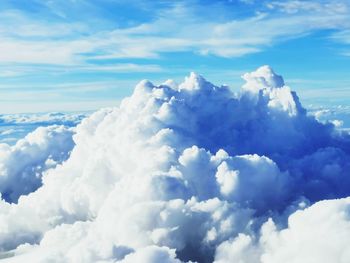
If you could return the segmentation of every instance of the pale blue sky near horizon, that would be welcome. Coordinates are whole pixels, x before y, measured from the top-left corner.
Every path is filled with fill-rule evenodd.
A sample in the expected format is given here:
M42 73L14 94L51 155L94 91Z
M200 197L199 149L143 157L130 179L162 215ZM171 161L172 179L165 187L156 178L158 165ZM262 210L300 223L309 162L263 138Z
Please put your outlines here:
M55 0L1 0L0 8L0 114L26 112L71 111L93 110L101 107L114 106L124 97L130 95L136 83L143 79L148 79L158 84L170 78L180 82L190 71L195 71L217 85L226 84L237 90L243 83L239 76L264 64L272 66L276 72L284 77L286 83L299 94L304 104L331 106L350 105L350 1L338 0L300 1L296 0L278 1L233 0L229 1L207 1L191 0L187 1L101 0Z

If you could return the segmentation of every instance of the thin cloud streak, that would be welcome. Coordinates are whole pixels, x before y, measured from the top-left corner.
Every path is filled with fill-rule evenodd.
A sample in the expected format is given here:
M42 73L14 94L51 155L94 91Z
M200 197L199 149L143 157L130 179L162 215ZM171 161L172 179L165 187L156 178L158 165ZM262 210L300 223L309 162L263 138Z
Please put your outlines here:
M259 13L255 16L241 19L232 18L226 21L207 21L194 12L195 5L185 6L179 3L168 9L162 10L156 19L151 22L125 28L95 32L86 25L70 24L38 24L38 21L34 21L27 26L20 26L17 36L0 28L1 36L0 48L1 50L0 59L1 63L38 63L62 65L85 65L90 58L98 60L128 58L160 58L163 53L188 51L203 55L212 55L220 57L237 57L262 51L267 47L292 38L297 38L317 30L332 29L343 31L349 28L349 10L348 5L344 3L333 6L329 3L308 4L298 1L274 2L268 5L269 12ZM1 19L10 20L14 24L18 21L31 21L23 15L16 14L12 16L8 15ZM290 14L286 17L284 13ZM174 28L178 30L170 30Z

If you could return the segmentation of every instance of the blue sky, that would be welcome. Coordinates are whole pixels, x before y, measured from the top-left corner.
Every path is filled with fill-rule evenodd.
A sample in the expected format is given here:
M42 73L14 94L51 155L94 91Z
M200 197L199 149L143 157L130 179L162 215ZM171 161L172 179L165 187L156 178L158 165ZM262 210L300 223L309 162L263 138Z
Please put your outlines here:
M350 4L349 0L325 1L266 1L242 0L220 1L174 1L108 0L0 0L0 113L86 110L115 105L124 97L131 94L133 86L141 79L147 78L159 84L169 78L179 81L191 71L198 72L216 84L227 84L235 89L242 85L240 74L265 64L271 65L301 97L305 103L324 105L350 104Z

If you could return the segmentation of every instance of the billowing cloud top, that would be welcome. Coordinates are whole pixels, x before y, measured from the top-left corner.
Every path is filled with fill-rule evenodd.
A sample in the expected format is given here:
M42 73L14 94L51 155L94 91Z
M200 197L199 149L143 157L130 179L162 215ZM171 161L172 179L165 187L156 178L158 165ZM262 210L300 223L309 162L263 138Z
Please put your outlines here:
M350 262L348 239L349 231L349 199L350 180L348 173L350 166L350 136L336 129L332 124L323 124L307 114L296 95L270 67L264 66L243 76L246 82L239 94L234 94L226 86L217 87L193 72L180 86L170 80L157 87L145 79L137 85L132 96L124 99L118 108L100 110L84 120L77 127L73 139L75 145L70 154L49 169L41 170L42 185L32 193L14 184L19 202L10 204L4 200L0 203L0 247L3 251L4 262L134 262L146 263L213 262L219 263L234 262ZM37 151L57 150L56 137L43 135L44 147L35 146L34 155L46 160L48 154L40 155ZM18 145L6 151L27 154L27 142L23 142L24 146ZM57 127L51 132L66 134L67 130ZM9 163L0 163L1 170L8 171ZM34 169L25 175L30 178L36 174ZM18 174L9 172L6 176L18 178ZM0 188L5 198L8 191ZM346 198L326 201L322 199ZM24 171L30 171L30 163Z

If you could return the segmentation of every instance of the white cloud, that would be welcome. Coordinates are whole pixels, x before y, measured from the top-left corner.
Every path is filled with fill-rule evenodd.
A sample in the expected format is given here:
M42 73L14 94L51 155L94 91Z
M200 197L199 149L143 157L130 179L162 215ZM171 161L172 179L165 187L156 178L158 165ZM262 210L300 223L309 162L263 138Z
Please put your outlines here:
M271 12L260 13L254 16L243 18L230 17L224 21L203 21L202 17L193 11L197 5L174 4L171 8L159 10L158 15L150 22L127 27L93 31L86 25L67 23L45 23L31 20L20 13L3 13L4 26L0 27L0 46L1 50L0 59L1 63L40 63L62 65L85 65L87 59L136 58L156 58L165 52L176 52L187 51L205 55L210 54L222 57L235 57L260 51L273 44L292 38L299 37L317 30L334 29L346 32L349 27L349 8L347 2L335 3L329 0L323 3L295 1L279 2L268 3ZM15 34L7 28L14 24L18 29ZM169 28L177 28L177 31L169 31ZM287 17L284 12L288 13Z
M123 100L119 107L97 111L77 126L73 139L75 145L66 161L45 172L42 177L43 185L34 192L20 197L17 204L10 204L2 200L0 206L0 248L11 257L6 262L29 262L38 257L43 262L54 260L65 262L171 262L229 262L238 259L244 262L281 262L297 248L298 233L304 233L300 238L301 244L311 244L311 237L315 235L320 241L315 246L322 249L323 259L337 259L336 255L344 253L346 260L347 242L341 238L338 245L327 250L321 236L330 233L332 241L348 223L342 207L334 210L334 204L346 201L331 201L313 205L303 212L295 212L324 199L349 196L350 179L349 136L335 131L333 125L321 123L306 113L297 96L269 66L264 67L243 76L247 82L239 93L235 94L228 88L213 85L202 77L193 73L179 85L170 80L157 87L147 80L139 82L131 96ZM50 153L63 143L54 143L39 132L36 142L50 142ZM306 260L318 251L311 248L297 256ZM29 151L37 144L24 143L24 150ZM39 156L36 150L31 161ZM316 235L318 225L322 231ZM12 179L17 174L8 174ZM318 218L319 210L324 211ZM273 219L264 224L269 217Z
M350 261L349 245L347 241L349 233L349 229L350 223L348 215L350 201L348 197L347 199L330 200L319 202L304 210L293 213L288 220L288 227L279 231L271 219L262 226L261 235L257 243L252 237L245 235L240 235L234 240L230 241L226 241L218 247L216 257L215 263L228 263L235 259L243 263L257 262L268 263L287 262L285 263L306 262L317 262L322 263L333 262L344 263Z
M350 30L348 27L347 29L334 33L331 37L331 39L337 42L342 43L348 45L350 45ZM350 56L350 53L349 48L347 45L341 52L341 54L346 56Z
M30 133L24 138L19 140L13 147L6 144L0 144L0 192L6 201L16 202L19 196L27 194L35 190L41 186L41 177L45 171L58 165L68 158L70 151L73 147L72 136L73 132L72 128L68 129L63 126L50 126L37 128L34 132Z
M4 114L0 115L0 122L6 125L34 124L45 126L43 125L52 125L56 124L60 125L73 126L77 125L83 118L87 117L88 113L69 113L52 112L48 113L33 113L23 114L25 113L17 114Z
M153 246L149 247L148 247L141 249L135 253L127 255L120 263L181 263L180 260L176 259L175 251L173 250L169 250L169 248L165 247L157 247Z
M346 14L349 10L348 11L349 7L346 2L338 1L321 1L317 2L311 1L307 1L292 0L288 1L273 1L266 4L268 8L273 9L278 9L278 10L286 13L293 14L304 11L318 12L331 13L329 14L336 13L342 13Z

